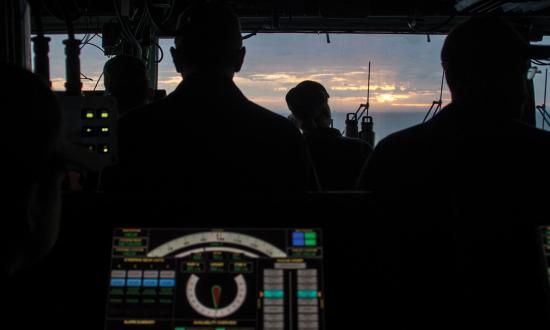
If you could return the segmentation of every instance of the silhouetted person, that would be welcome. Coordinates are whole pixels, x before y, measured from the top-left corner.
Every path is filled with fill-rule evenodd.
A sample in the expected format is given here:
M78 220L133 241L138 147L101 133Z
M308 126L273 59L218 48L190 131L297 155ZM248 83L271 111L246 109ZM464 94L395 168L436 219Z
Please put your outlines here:
M117 55L106 62L104 66L104 82L106 94L111 95L117 100L117 107L120 117L124 116L128 111L146 105L151 98L152 92L148 85L147 70L144 62L137 57L126 55Z
M43 325L47 323L49 307L42 290L47 284L41 281L43 275L41 267L37 266L51 250L58 236L60 218L61 190L61 183L63 176L63 162L60 155L61 147L60 132L61 116L59 107L55 96L41 79L24 69L0 63L2 79L6 82L0 90L2 128L0 132L0 141L2 152L2 161L0 161L0 174L3 192L0 204L2 233L1 246L2 253L1 272L1 290L4 301L2 318L6 324L14 324L9 321L14 320L19 328L29 328L30 322L35 321ZM27 273L34 274L24 280Z
M520 122L527 95L528 45L509 23L497 18L473 18L450 32L443 46L441 58L453 101L431 120L426 123L392 134L380 142L369 159L360 182L360 188L373 191L379 204L381 215L387 224L395 223L387 251L393 246L401 249L393 259L398 262L401 271L395 276L400 284L395 300L401 308L398 313L411 323L443 325L457 320L464 324L531 327L547 321L549 309L546 299L548 285L540 255L542 248L537 241L536 220L549 194L539 192L538 187L548 187L549 177L539 171L549 167L550 134Z
M312 162L323 190L354 190L362 167L372 148L367 142L357 139L346 138L336 129L331 127L331 111L328 103L329 95L325 88L319 83L312 81L303 81L289 91L286 96L286 101L298 127L302 130L311 154Z
M120 163L109 175L117 181L105 186L105 190L173 192L192 191L199 193L210 192L259 192L270 194L280 192L296 192L304 190L306 166L304 143L299 131L287 120L249 101L240 91L232 80L235 73L241 69L245 55L238 17L229 9L221 5L207 4L190 7L179 19L175 46L171 51L176 69L184 78L175 91L160 101L143 108L133 111L120 121Z

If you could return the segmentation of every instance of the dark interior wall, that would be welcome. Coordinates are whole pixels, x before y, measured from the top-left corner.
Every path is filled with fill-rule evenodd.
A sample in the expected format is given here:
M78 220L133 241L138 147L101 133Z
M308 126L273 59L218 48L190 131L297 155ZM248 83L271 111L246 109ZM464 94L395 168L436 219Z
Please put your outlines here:
M0 14L2 18L0 21L0 61L11 63L31 68L30 43L30 10L25 0L5 0L0 3Z

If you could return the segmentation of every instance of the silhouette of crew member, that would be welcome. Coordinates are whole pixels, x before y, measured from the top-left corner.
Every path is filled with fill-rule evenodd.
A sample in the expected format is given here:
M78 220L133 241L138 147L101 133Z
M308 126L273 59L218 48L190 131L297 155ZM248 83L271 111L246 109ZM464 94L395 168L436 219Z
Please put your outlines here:
M1 131L1 139L3 158L0 167L1 181L6 193L2 198L3 226L2 250L5 257L2 263L2 274L6 276L32 265L51 250L57 237L59 224L61 183L63 176L62 167L63 163L60 159L60 110L55 96L40 78L22 68L1 63L3 79L9 82L0 90L2 103L2 119L6 124ZM16 97L23 92L25 97Z
M60 136L61 114L56 97L39 77L22 68L6 64L0 64L3 79L6 83L0 90L1 110L1 119L4 124L0 132L0 141L2 152L2 160L0 164L0 174L3 192L0 204L2 215L1 243L2 256L0 282L2 297L7 303L3 305L2 321L6 324L17 324L19 328L33 328L44 326L54 319L53 312L58 305L53 303L51 297L53 290L49 291L44 268L58 237L61 212L61 184L63 177L64 161L61 155L62 149Z
M362 140L343 137L337 129L331 127L331 111L328 103L329 95L325 88L319 83L312 81L303 81L289 91L286 96L286 102L297 124L302 131L310 151L313 165L316 171L321 187L325 190L354 190L362 167L372 148L368 143Z
M307 169L304 143L300 133L289 121L249 101L241 92L233 81L234 74L241 69L245 55L238 17L227 7L215 4L203 4L190 7L179 18L175 46L171 51L176 69L184 78L175 91L160 101L133 111L121 120L119 130L120 164L116 167L115 183L104 190L149 191L187 191L206 192L210 191L259 192L267 193L304 191Z
M145 106L151 98L152 94L148 84L147 70L144 62L137 57L126 55L117 55L106 62L103 69L104 75L104 84L106 94L111 95L116 99L119 113L119 118L123 116L130 110L140 107Z
M453 101L430 121L393 134L380 141L367 162L359 185L361 189L372 190L379 204L380 214L399 224L393 237L398 237L402 252L393 260L399 260L402 271L399 297L409 316L423 322L457 319L465 323L500 325L520 324L524 327L547 322L547 279L542 279L543 269L534 221L548 194L539 192L537 186L548 187L549 179L536 169L549 168L550 134L521 122L525 115L528 90L526 77L529 63L529 45L511 25L502 19L485 17L471 19L453 29L445 40L441 53L441 59Z

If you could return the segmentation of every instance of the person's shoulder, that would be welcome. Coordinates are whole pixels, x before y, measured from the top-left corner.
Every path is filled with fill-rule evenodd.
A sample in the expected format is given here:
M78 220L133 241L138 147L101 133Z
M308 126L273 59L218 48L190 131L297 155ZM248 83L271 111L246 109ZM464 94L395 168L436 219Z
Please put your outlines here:
M167 108L167 106L170 101L170 96L167 97L138 108L132 109L119 120L119 131L125 131L134 128L140 129L144 125L163 118L163 109Z
M545 130L541 129L519 122L515 122L513 127L514 133L513 139L517 141L510 141L513 143L517 143L521 144L524 148L538 152L540 149L543 154L550 149L550 132Z
M429 127L428 123L422 123L396 132L391 134L379 141L375 149L379 151L381 150L386 151L390 151L395 150L399 152L409 150L427 141L427 136L429 131Z
M290 120L249 100L247 106L249 113L252 117L253 115L254 122L260 129L268 131L273 133L277 133L297 135L301 135L299 131Z
M367 151L368 152L372 151L373 147L372 148L371 144L364 140L357 138L352 138L343 136L339 136L337 140L338 140L340 144L348 146L352 148L355 148Z
M537 139L544 142L549 142L550 140L550 132L518 121L514 121L514 125L516 130L521 134L528 136L534 139Z

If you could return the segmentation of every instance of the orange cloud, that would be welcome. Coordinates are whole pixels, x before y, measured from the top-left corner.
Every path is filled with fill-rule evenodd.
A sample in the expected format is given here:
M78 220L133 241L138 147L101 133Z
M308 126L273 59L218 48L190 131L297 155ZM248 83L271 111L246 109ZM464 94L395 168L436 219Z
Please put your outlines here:
M367 85L355 85L349 84L351 85L341 86L334 86L330 88L331 90L342 91L367 91L370 87ZM392 91L396 90L396 85L385 84L383 85L371 85L369 90L374 91L380 90L385 91Z
M375 100L380 103L392 102L398 99L407 99L411 97L409 95L391 94L380 94L375 96Z
M396 107L423 107L428 108L432 105L431 104L425 103L392 103L391 106Z
M174 76L168 76L158 80L158 87L161 89L172 90L176 88L182 80L182 77L178 75L176 76L172 75Z

